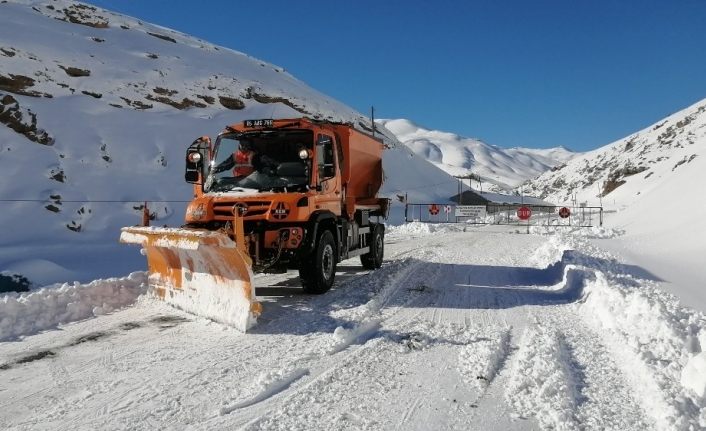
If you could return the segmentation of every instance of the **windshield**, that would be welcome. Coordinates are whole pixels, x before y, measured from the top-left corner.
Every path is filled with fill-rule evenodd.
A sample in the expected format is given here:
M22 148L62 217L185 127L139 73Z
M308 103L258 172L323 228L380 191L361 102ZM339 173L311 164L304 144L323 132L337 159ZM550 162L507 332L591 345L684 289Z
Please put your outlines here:
M256 189L260 191L288 191L307 188L310 182L310 161L301 159L299 154L302 149L312 149L313 133L308 130L272 130L241 133L223 134L217 139L214 150L214 156L205 186L207 192L224 192L242 189Z

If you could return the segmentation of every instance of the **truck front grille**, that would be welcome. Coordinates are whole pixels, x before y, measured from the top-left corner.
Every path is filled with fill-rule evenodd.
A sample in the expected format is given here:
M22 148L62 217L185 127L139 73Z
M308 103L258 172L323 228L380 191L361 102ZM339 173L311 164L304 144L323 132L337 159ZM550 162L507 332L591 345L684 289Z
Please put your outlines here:
M245 204L247 207L247 211L244 216L244 219L254 218L263 215L269 210L271 203L270 201L219 201L214 204L214 215L216 220L233 220L233 208L236 203Z
M213 213L216 220L233 220L233 206L236 204L245 204L249 210L245 214L245 219L253 218L265 214L270 208L271 201L219 201L213 204Z

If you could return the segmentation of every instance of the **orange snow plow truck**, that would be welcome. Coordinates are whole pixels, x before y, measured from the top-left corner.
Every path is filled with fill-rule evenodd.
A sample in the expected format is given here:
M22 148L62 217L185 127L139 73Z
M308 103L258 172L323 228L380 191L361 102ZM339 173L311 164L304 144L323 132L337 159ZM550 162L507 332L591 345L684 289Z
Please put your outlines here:
M253 272L282 272L297 268L305 293L322 294L333 285L337 262L358 255L364 268L373 269L381 267L384 248L384 226L380 220L387 217L390 200L376 197L383 181L382 160L383 145L381 140L343 124L300 118L249 120L228 126L213 142L206 136L193 142L186 152L185 181L194 184L194 198L187 207L184 226L179 228L127 227L122 229L121 242L141 245L148 261L150 287L154 295L181 309L246 331L253 325L261 311L261 305L257 302L252 281Z

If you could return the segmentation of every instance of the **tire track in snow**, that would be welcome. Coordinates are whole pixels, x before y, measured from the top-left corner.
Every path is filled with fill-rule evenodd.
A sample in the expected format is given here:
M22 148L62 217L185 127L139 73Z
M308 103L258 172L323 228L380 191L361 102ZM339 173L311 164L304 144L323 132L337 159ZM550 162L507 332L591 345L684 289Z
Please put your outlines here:
M580 398L579 387L583 384L572 371L571 360L561 333L538 323L525 329L520 342L519 349L513 360L511 373L506 392L506 399L521 416L537 418L542 428L548 429L575 430L579 429L579 424L575 415Z
M684 367L693 356L704 350L705 343L700 343L696 338L706 339L706 318L703 314L684 307L678 299L661 289L650 273L639 267L624 264L612 254L600 249L581 236L565 235L550 236L550 243L580 251L575 254L575 262L596 274L586 285L586 299L578 308L580 318L589 328L600 336L601 342L618 365L624 378L649 418L661 429L693 429L706 428L706 399L686 388L682 379ZM697 386L700 390L704 386L702 378Z
M467 383L474 385L483 392L490 385L505 364L507 358L510 353L511 334L512 328L489 331L487 334L479 335L472 341L461 349L458 356L458 368Z
M270 385L279 386L279 390L273 390L268 385L263 392L259 393L251 394L249 399L230 405L236 405L238 409L232 409L224 408L223 412L233 412L241 409L248 410L248 407L252 406L256 407L260 404L269 402L272 397L279 399L282 394L279 394L295 388L289 388L297 380L308 375L308 371L297 376L297 378L290 381L286 377L282 380L271 382ZM353 343L364 343L368 337L375 334L376 328L373 327L369 330L350 338L342 344L337 345L331 353L343 351ZM395 270L391 269L393 276L398 275L399 272L405 273L411 267L415 267L414 262L403 262L400 267ZM297 364L311 362L311 354L306 354L300 359L294 359L290 362ZM336 298L327 298L329 303L335 302ZM200 372L190 374L189 379L201 373ZM376 299L379 299L379 295L376 295L371 302L375 302ZM325 370L310 374L321 374ZM381 303L387 303L384 299ZM360 283L367 283L364 280ZM323 297L314 297L318 299Z
M540 388L552 388L546 393L535 391L534 396L527 396L535 407L523 409L525 414L530 413L538 406L544 405L542 413L545 422L540 421L540 427L576 429L585 416L578 417L584 410L582 391L585 389L586 379L582 371L584 367L574 355L564 333L557 332L549 336L549 343L545 339L543 344L555 346L547 351L536 353L528 353L526 344L523 348L510 347L511 339L525 339L533 330L530 324L528 328L526 313L516 312L509 315L510 321L505 321L500 317L502 309L513 307L540 311L534 314L535 325L546 326L548 322L552 322L551 316L558 313L562 314L574 307L571 301L579 297L587 278L581 269L562 264L564 275L560 283L550 289L540 287L504 288L496 290L483 290L487 294L475 299L476 306L498 309L481 312L481 316L487 315L491 317L485 322L503 322L516 328L505 333L507 337L506 349L501 348L502 343L488 339L487 344L495 344L494 350L502 362L493 375L501 377L497 382L493 380L484 385L482 380L476 384L484 387L478 398L479 411L497 407L499 392L505 392L511 405L520 385L512 386L513 381L519 373L517 366L522 357L533 357L535 362L539 362L538 368L549 374L559 374L556 378L534 385ZM543 396L550 392L561 393L557 386L565 392L564 402L543 402ZM514 423L484 424L495 428L524 427L530 424L516 421ZM565 327L581 326L581 319L573 315L573 320L564 322ZM604 428L612 422L601 417L596 424L596 428ZM628 415L632 419L638 418L634 423L642 424L638 416ZM484 420L480 412L475 416L480 422ZM525 331L521 338L516 335L517 330ZM640 411L632 401L632 411ZM509 391L502 391L504 385L511 387ZM464 359L461 355L460 360L462 368ZM552 421L545 418L558 418ZM494 364L492 360L485 364ZM595 406L594 399L590 405ZM480 367L476 362L475 368ZM506 368L510 364L510 370Z
M236 410L251 406L267 399L286 389L295 382L300 379L309 374L309 369L297 369L282 378L267 385L262 392L251 398L229 406L221 408L219 412L222 415L229 414Z
M601 337L583 324L573 324L577 321L581 322L580 316L573 310L568 310L560 315L554 313L548 324L563 328L565 346L569 352L573 369L580 374L583 385L580 389L581 401L575 415L583 429L613 429L643 431L655 428L655 424L651 421L640 400L636 397L616 358L603 343Z
M406 425L412 416L413 412L415 412L418 408L420 406L421 400L420 398L415 398L413 402L409 406L404 413L401 419L395 428L397 430L405 430L404 426Z
M469 301L467 291L465 295L459 291L452 292L451 289L444 289L440 296L435 297L430 295L432 302L422 303L419 301L413 305L418 306L426 306L435 305L431 321L440 321L447 320L447 316L436 315L438 309L449 303L456 302L461 298L464 304L479 306L490 309L499 308L508 308L521 305L527 294L534 294L534 292L517 290L504 292L502 298L498 294L482 295L481 298L476 298ZM501 352L498 362L503 363L507 362ZM384 295L380 295L384 305L387 301ZM386 326L393 322L391 318L385 321ZM497 317L488 319L489 321L498 320ZM392 298L392 292L386 298ZM251 425L259 423L255 420ZM507 343L509 343L509 334L507 337ZM489 312L486 311L480 314L485 314ZM515 315L513 320L518 320ZM384 309L381 305L378 309ZM440 266L436 265L437 271ZM497 369L496 373L501 372ZM440 257L440 254L434 257ZM431 267L430 263L427 267ZM401 285L398 282L397 286Z
M429 288L419 294L413 301L406 304L407 307L413 306L420 309L411 313L408 309L405 313L394 314L382 321L383 326L383 330L393 327L405 326L404 323L409 323L409 321L418 319L423 313L422 308L432 306L443 307L443 304L452 302L460 296L465 298L464 305L474 302L469 300L468 295L459 295L457 292L453 300L454 295L449 295L444 286L438 289L433 287L438 280L442 265L438 265L438 261L443 260L444 254L437 253L433 258L433 262L428 262L418 265L420 269L427 277L430 282L425 284L430 285ZM268 424L272 425L274 418L268 419L264 416L249 423L249 426L256 428L264 424ZM519 304L520 294L513 293L505 298L504 306ZM486 305L497 305L499 299L494 295L489 295L484 298ZM299 393L292 393L290 397L284 398L280 400L280 404L291 404L293 398L305 391L299 391ZM436 273L433 277L428 277L427 273L431 270ZM391 298L395 297L394 292L390 291L390 295L386 298ZM411 412L406 412L401 415L408 418ZM415 280L415 285L421 285L420 281ZM386 305L387 301L384 298L381 302ZM395 284L399 287L403 284L398 282ZM499 363L504 364L504 361L500 358ZM505 341L509 344L509 335ZM364 348L360 348L355 352L360 352ZM317 381L310 381L313 386ZM378 308L382 310L387 310L383 307ZM380 295L382 299L386 295ZM504 322L503 318L499 319Z

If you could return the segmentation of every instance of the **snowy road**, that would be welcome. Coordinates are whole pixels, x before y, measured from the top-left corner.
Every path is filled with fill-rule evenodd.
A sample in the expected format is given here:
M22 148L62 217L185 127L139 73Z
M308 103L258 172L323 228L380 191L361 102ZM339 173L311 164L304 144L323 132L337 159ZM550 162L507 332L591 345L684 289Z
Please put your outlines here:
M335 289L317 298L300 293L295 273L256 278L265 310L254 330L246 335L145 299L126 309L0 345L0 428L5 429L325 429L498 429L696 429L706 426L706 408L698 374L690 373L706 362L700 346L706 346L706 325L703 315L682 308L639 268L620 263L579 236L531 235L485 229L462 231L457 226L413 226L394 229L387 238L386 261L382 269L368 274L353 260L341 263Z

